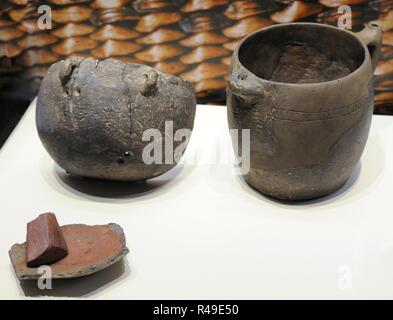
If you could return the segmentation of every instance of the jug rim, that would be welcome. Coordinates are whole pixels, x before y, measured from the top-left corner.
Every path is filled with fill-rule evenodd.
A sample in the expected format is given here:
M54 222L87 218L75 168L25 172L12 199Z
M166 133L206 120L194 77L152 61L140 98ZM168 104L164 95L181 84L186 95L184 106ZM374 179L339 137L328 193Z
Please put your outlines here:
M320 23L310 22L296 22L292 23L288 23L276 24L254 31L240 41L233 54L233 58L239 65L250 73L259 80L272 84L289 86L298 87L302 87L306 86L309 87L321 85L332 84L336 83L338 81L342 81L347 80L353 77L362 72L362 68L363 70L369 64L371 74L373 74L371 63L371 57L367 45L353 32L343 28L338 27ZM333 30L345 33L349 35L357 41L363 48L364 58L360 65L354 70L348 74L343 77L327 81L320 82L304 83L300 83L282 82L261 78L248 68L240 61L239 56L239 51L242 46L251 38L260 33L267 32L273 29L283 28L288 27L295 27L297 26L314 26Z

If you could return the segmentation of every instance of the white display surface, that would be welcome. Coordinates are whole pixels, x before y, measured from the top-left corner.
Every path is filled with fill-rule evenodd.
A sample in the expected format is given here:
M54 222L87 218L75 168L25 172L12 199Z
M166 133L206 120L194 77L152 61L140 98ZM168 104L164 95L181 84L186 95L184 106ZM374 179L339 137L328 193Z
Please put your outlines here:
M292 204L274 201L254 191L234 172L233 165L227 159L231 153L225 107L198 106L194 131L184 159L176 168L144 185L70 178L57 167L41 145L35 127L35 106L34 102L0 152L1 221L0 226L0 298L6 299L30 297L73 297L111 299L238 299L295 298L393 298L393 117L374 116L370 137L361 162L350 181L344 188L332 196L309 202ZM105 224L113 221L124 228L130 253L123 262L89 277L72 280L54 281L52 290L41 292L35 282L20 283L16 278L8 256L8 251L12 244L25 241L26 223L42 212L55 211L60 224Z

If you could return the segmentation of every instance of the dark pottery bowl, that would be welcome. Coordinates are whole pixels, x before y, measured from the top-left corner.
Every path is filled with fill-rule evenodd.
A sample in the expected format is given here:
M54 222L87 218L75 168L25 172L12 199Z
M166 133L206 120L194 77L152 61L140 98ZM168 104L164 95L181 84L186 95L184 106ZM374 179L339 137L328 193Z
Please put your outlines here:
M72 175L95 178L124 181L139 181L149 179L162 174L174 167L183 154L176 153L184 150L189 138L185 136L176 140L176 131L183 130L192 132L196 105L194 90L192 84L172 75L165 74L145 65L128 64L112 59L101 61L91 58L72 58L71 60L58 62L51 66L47 75L42 82L37 101L36 120L37 129L41 140L46 149L59 166ZM156 149L150 151L149 146L153 141L161 145ZM150 152L159 157L151 161Z

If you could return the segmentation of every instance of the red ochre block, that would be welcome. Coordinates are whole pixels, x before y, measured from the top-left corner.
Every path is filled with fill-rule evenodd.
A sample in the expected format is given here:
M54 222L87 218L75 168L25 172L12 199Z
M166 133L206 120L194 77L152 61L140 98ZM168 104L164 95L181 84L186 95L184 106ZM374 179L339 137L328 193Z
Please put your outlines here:
M39 217L27 224L27 232L26 255L27 267L36 267L53 263L63 258L67 255L68 251L66 243L61 229L58 224L56 217L54 213L47 213L39 215Z

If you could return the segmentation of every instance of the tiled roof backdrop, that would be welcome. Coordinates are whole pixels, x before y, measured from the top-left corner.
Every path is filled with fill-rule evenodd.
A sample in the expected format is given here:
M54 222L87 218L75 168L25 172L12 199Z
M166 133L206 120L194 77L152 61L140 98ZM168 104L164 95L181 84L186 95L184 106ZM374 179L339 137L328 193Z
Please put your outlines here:
M36 95L41 79L45 74L49 65L56 61L73 55L92 56L101 59L112 57L128 62L149 64L165 72L176 74L194 83L199 103L225 103L226 77L233 49L244 36L253 31L272 24L299 21L313 21L335 25L339 16L337 8L341 5L350 5L353 12L353 27L355 31L362 29L367 22L378 21L384 29L383 59L376 70L376 113L393 113L393 0L321 0L317 1L271 0L247 1L211 0L54 0L47 1L29 0L0 0L0 91L0 95L32 98ZM37 7L42 4L51 5L53 25L51 30L40 30L37 26Z

